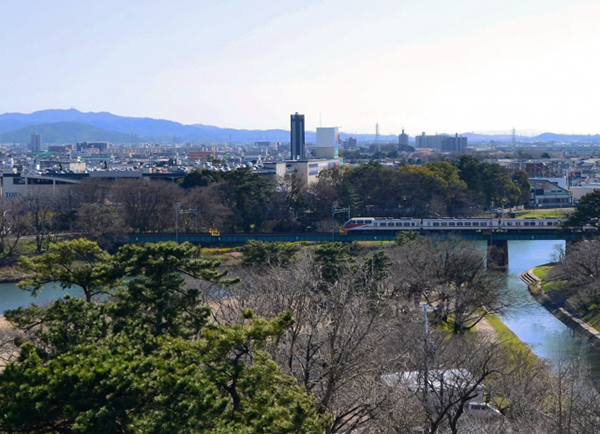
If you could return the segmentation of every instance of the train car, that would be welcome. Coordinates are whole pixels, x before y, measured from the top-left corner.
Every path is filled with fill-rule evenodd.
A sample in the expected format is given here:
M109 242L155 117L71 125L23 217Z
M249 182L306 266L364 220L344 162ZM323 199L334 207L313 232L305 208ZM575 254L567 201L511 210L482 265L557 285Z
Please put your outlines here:
M518 219L502 218L500 228L510 230L538 230L558 227L560 224L560 219L556 218L532 218Z
M365 217L356 217L349 220L344 224L343 229L349 232L392 232L410 230L437 231L471 231L496 229L525 231L532 230L536 231L546 229L555 228L560 225L560 219L556 218L545 218L541 219L535 218L516 219L480 218L467 218L463 219L451 218L423 219L407 218L393 219L395 218Z
M369 231L392 231L415 230L421 230L421 219L407 218L402 218L398 219L388 218L356 217L349 220L343 225L343 230L352 232Z
M499 219L479 218L460 219L450 218L440 218L436 219L422 219L422 226L423 230L437 231L438 230L443 231L461 230L471 231L469 230L496 229L500 227Z

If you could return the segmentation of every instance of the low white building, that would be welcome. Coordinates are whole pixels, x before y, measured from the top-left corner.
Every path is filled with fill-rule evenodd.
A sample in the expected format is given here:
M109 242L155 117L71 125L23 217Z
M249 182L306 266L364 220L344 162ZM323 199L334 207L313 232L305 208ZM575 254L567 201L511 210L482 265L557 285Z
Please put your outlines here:
M536 180L531 182L531 192L529 204L529 208L556 208L573 206L574 202L573 195L571 192L555 183L548 180Z

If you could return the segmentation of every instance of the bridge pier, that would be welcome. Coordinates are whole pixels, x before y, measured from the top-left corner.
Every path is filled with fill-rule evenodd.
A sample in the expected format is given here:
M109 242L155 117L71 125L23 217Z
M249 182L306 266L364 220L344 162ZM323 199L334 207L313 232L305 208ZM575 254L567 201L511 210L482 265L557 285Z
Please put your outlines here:
M487 240L488 247L487 252L487 265L488 269L495 268L505 268L509 265L508 244L507 240Z
M565 256L569 254L571 252L578 242L581 242L578 240L566 240L565 243L565 249L564 254Z

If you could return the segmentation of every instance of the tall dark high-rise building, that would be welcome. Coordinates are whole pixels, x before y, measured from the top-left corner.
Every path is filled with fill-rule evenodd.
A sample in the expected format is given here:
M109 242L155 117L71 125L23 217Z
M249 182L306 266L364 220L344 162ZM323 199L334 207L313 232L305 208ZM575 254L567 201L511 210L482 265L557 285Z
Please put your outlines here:
M404 145L408 146L409 142L409 136L406 134L405 133L403 128L401 133L398 138L399 145Z
M296 112L295 114L291 115L291 146L291 160L306 160L305 149L305 128L304 115L301 115Z
M31 138L30 147L32 152L35 153L41 152L42 142L42 138L41 134L37 134L35 132L31 134Z

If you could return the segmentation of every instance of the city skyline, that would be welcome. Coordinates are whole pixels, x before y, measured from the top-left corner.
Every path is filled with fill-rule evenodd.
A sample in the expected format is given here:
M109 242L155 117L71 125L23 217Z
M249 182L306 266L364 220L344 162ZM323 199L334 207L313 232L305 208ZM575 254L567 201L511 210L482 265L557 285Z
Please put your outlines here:
M0 57L0 88L3 92L0 112L32 112L49 108L75 108L87 112L107 111L125 116L167 119L186 124L217 125L221 127L255 129L289 129L289 113L305 113L307 130L313 131L319 126L338 126L347 133L370 133L379 122L382 134L397 134L402 128L412 133L509 131L513 126L519 131L598 134L596 106L600 90L592 84L600 62L594 54L600 46L600 33L594 24L600 17L600 2L576 1L475 2L471 0L414 2L378 0L367 4L330 0L299 4L283 4L274 0L263 0L250 4L233 0L207 6L184 0L177 2L108 1L91 6L65 0L62 8L47 1L8 1L0 4L0 14L10 18L0 31L6 44Z

